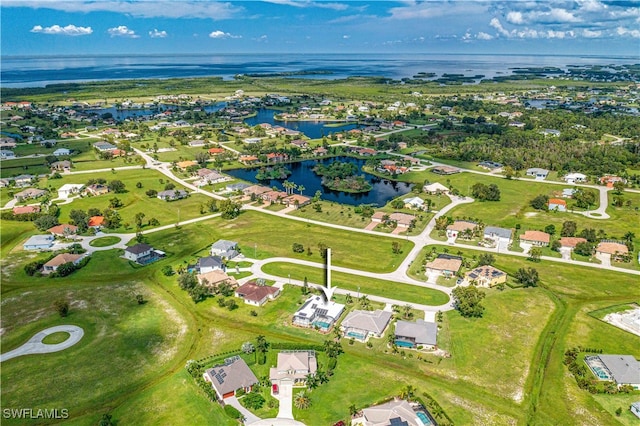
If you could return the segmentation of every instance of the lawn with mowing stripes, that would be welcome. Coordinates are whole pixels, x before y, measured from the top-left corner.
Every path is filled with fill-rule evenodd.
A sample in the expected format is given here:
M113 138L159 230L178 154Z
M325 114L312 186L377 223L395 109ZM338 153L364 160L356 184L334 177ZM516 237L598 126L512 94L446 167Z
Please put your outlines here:
M438 306L447 303L450 298L444 293L437 290L406 284L359 276L332 271L332 285L344 289L353 291L355 296L359 288L361 293L395 299L409 303ZM292 279L302 280L306 277L310 283L324 283L325 269L315 268L283 262L274 262L263 266L263 272L277 276L286 277L290 274Z

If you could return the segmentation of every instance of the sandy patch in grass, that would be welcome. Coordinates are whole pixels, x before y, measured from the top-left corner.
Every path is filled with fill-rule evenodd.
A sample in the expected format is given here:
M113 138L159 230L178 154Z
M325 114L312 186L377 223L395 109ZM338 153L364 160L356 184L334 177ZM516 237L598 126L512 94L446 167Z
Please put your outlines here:
M525 217L533 217L538 215L538 213L536 212L527 212L526 214L525 212Z
M487 410L487 408L455 395L450 394L449 399L451 402L463 408L467 411L473 414L474 420L472 424L481 426L490 425L517 425L517 420L511 417Z

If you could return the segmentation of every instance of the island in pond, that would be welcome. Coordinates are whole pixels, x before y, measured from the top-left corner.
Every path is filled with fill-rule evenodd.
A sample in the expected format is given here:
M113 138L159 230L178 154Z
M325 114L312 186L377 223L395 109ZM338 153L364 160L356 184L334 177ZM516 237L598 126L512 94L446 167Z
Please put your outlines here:
M261 167L256 175L256 179L261 180L270 180L274 179L279 180L285 179L292 173L289 169L282 165L279 165L271 167Z
M368 192L372 189L372 185L362 176L357 175L358 171L358 167L354 164L346 162L334 162L329 165L319 164L313 168L314 173L322 177L321 184L333 190L354 193Z

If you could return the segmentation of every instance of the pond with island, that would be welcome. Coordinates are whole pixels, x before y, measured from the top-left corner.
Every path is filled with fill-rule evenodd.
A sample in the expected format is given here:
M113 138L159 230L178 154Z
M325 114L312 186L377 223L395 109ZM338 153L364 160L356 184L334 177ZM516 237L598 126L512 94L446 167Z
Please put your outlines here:
M381 207L394 198L407 194L411 191L413 184L406 183L378 177L362 171L366 161L350 157L334 157L322 159L304 161L283 165L292 172L285 180L304 186L303 195L313 197L317 190L322 193L321 200L336 202L343 204L352 205L368 204ZM314 173L313 169L319 164L327 166L335 162L351 163L358 167L358 175L363 175L365 180L371 185L371 190L365 192L351 193L332 190L322 185L322 177ZM232 177L246 181L284 190L283 179L258 180L256 176L261 168L247 168L225 171Z
M257 109L257 114L244 120L244 123L250 126L254 126L262 123L266 123L275 126L281 126L291 130L295 130L301 132L308 137L312 139L319 139L325 136L329 136L333 133L337 133L359 128L364 126L357 123L349 122L336 122L314 121L282 121L276 120L275 116L279 111L265 108Z

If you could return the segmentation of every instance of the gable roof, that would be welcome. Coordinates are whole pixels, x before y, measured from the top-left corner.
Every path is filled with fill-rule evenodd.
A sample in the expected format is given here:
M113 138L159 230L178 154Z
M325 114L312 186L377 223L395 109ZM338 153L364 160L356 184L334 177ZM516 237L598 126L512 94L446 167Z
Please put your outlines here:
M280 290L276 287L268 286L260 286L252 282L248 282L237 288L235 292L241 297L246 300L258 302L262 300L266 297L276 293Z
M104 217L102 216L91 216L88 222L88 226L90 227L101 226L104 222Z
M552 198L548 200L548 204L551 205L561 205L566 207L567 205L566 201L562 199L554 198Z
M220 270L215 270L202 274L197 274L198 281L202 284L206 280L209 286L212 286L222 282L227 282L233 286L237 286L238 284L235 278L227 275L224 271Z
M58 235L70 234L74 234L76 233L78 228L74 225L64 224L60 224L48 229L48 232Z
M12 211L14 215L36 213L40 212L40 206L35 205L37 206L24 206L14 207Z
M221 258L217 256L209 256L205 257L199 258L197 263L199 268L208 267L214 267L222 268L223 266L223 262Z
M398 401L391 401L387 403L363 409L362 412L367 425L382 425L423 426L424 424L418 418L410 404L404 400Z
M463 262L459 259L455 259L439 257L430 262L426 263L426 268L444 271L448 271L457 272L460 268Z
M624 254L628 253L628 247L624 244L616 242L602 242L598 244L596 250L597 252L613 254L619 253L620 254Z
M472 230L478 226L478 224L474 222L470 221L461 220L457 220L452 224L447 226L447 230L462 231L468 230L468 229Z
M599 355L600 360L604 363L607 368L612 374L613 378L617 384L640 384L640 363L632 355Z
M226 240L219 240L212 244L211 250L212 249L213 250L228 251L236 248L238 243L234 241Z
M494 235L503 238L511 239L512 233L511 229L507 229L498 227L486 226L484 229L484 234L485 236L489 235L490 236Z
M66 253L63 253L56 256L42 266L49 267L56 267L61 265L65 263L74 262L83 257L83 255Z
M561 247L568 247L575 248L578 243L586 242L588 241L584 238L580 237L561 237L559 241L561 245Z

